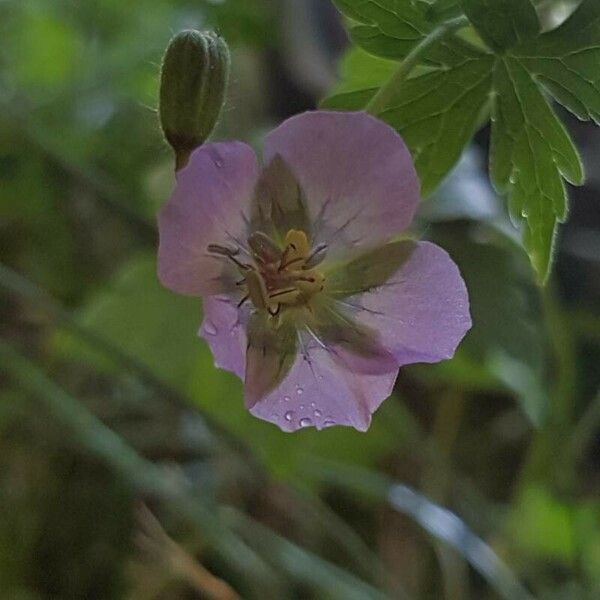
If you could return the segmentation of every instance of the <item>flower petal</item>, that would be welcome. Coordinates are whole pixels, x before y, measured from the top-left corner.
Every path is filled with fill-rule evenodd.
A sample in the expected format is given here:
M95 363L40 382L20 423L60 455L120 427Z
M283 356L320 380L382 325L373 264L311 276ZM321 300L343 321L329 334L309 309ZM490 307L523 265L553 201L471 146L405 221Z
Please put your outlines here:
M408 259L386 283L374 290L342 301L357 309L354 319L379 331L382 345L394 355L399 366L417 362L432 363L451 358L459 343L471 326L468 295L465 284L456 265L444 250L430 242L405 242L416 246Z
M232 372L242 379L244 378L245 366L245 358L246 336L244 328L245 315L234 302L225 297L219 296L212 296L204 299L203 306L204 318L199 333L208 343L215 359L215 366Z
M248 342L246 348L245 392L246 405L250 408L275 389L285 378L295 361L298 338L295 327L292 323L282 322L278 328L274 327L266 311L257 311L251 315L246 328L246 333Z
M366 431L370 424L371 416L383 401L391 395L398 370L395 366L391 372L373 374L357 373L353 371L343 352L334 352L329 349L317 346L310 349L307 355L299 354L287 376L279 386L250 408L250 412L257 417L275 424L285 431L294 431L301 428L313 426L320 429L335 425L351 426L360 431Z
M265 162L269 163L276 155L280 155L290 166L305 192L310 213L317 226L316 241L330 244L375 243L404 230L411 222L419 200L419 183L410 153L402 139L390 126L364 112L342 112L314 111L290 118L268 135L265 144Z
M207 144L193 153L187 166L177 174L177 183L174 193L160 212L158 217L160 240L158 259L159 278L165 286L179 293L193 295L205 295L216 294L228 289L226 259L213 257L207 253L207 246L212 243L237 246L245 243L245 231L250 204L259 171L255 154L249 146L239 142Z

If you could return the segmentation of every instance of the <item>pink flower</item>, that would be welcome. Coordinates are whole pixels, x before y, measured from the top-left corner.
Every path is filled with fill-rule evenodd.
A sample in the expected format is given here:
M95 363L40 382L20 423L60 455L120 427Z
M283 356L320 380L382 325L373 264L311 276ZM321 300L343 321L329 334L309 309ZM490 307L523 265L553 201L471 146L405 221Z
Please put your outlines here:
M252 414L289 431L308 426L348 425L366 431L373 413L391 393L400 366L418 362L432 363L450 358L471 324L467 291L458 269L445 251L433 244L397 238L410 225L419 200L419 183L410 155L402 139L391 127L364 113L316 111L290 118L266 137L264 156L265 168L261 171L252 148L239 142L209 144L196 149L186 167L178 173L175 192L160 214L159 277L165 286L177 292L204 297L204 319L200 332L210 345L218 367L232 371L245 381L245 403Z

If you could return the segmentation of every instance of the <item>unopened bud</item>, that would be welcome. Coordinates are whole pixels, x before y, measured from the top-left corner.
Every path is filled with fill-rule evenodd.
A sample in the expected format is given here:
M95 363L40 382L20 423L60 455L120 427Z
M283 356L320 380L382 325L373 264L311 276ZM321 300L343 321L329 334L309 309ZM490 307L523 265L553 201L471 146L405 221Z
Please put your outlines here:
M186 165L193 150L205 142L214 129L223 105L229 71L230 59L227 45L223 39L213 32L200 32L188 29L177 34L171 39L163 60L161 76L159 113L161 126L166 139L175 151L177 171Z

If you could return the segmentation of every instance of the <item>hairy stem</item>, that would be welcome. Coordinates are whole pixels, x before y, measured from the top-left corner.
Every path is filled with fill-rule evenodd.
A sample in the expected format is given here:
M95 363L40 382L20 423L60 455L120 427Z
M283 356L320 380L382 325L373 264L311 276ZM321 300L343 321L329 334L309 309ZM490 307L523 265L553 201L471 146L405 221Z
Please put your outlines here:
M465 15L442 23L415 46L399 65L390 78L378 91L365 107L365 111L375 116L383 112L388 106L396 91L408 77L412 71L422 60L427 50L451 33L467 25L469 22Z

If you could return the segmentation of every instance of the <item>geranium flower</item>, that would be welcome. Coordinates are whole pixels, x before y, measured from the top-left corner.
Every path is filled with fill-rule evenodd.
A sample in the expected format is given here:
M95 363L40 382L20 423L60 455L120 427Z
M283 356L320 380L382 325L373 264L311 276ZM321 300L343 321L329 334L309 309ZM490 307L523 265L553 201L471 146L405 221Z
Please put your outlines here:
M161 282L175 292L204 297L204 319L200 332L212 349L216 366L233 372L245 381L245 403L252 414L290 431L309 426L347 425L363 431L369 428L372 414L391 393L400 366L418 362L431 363L450 358L471 324L467 291L458 269L445 251L433 244L398 237L411 224L419 199L419 183L409 152L400 136L391 127L365 113L315 111L288 119L265 138L264 167L261 171L252 148L238 141L204 145L193 153L187 166L178 172L176 190L159 215L160 242L158 268Z

